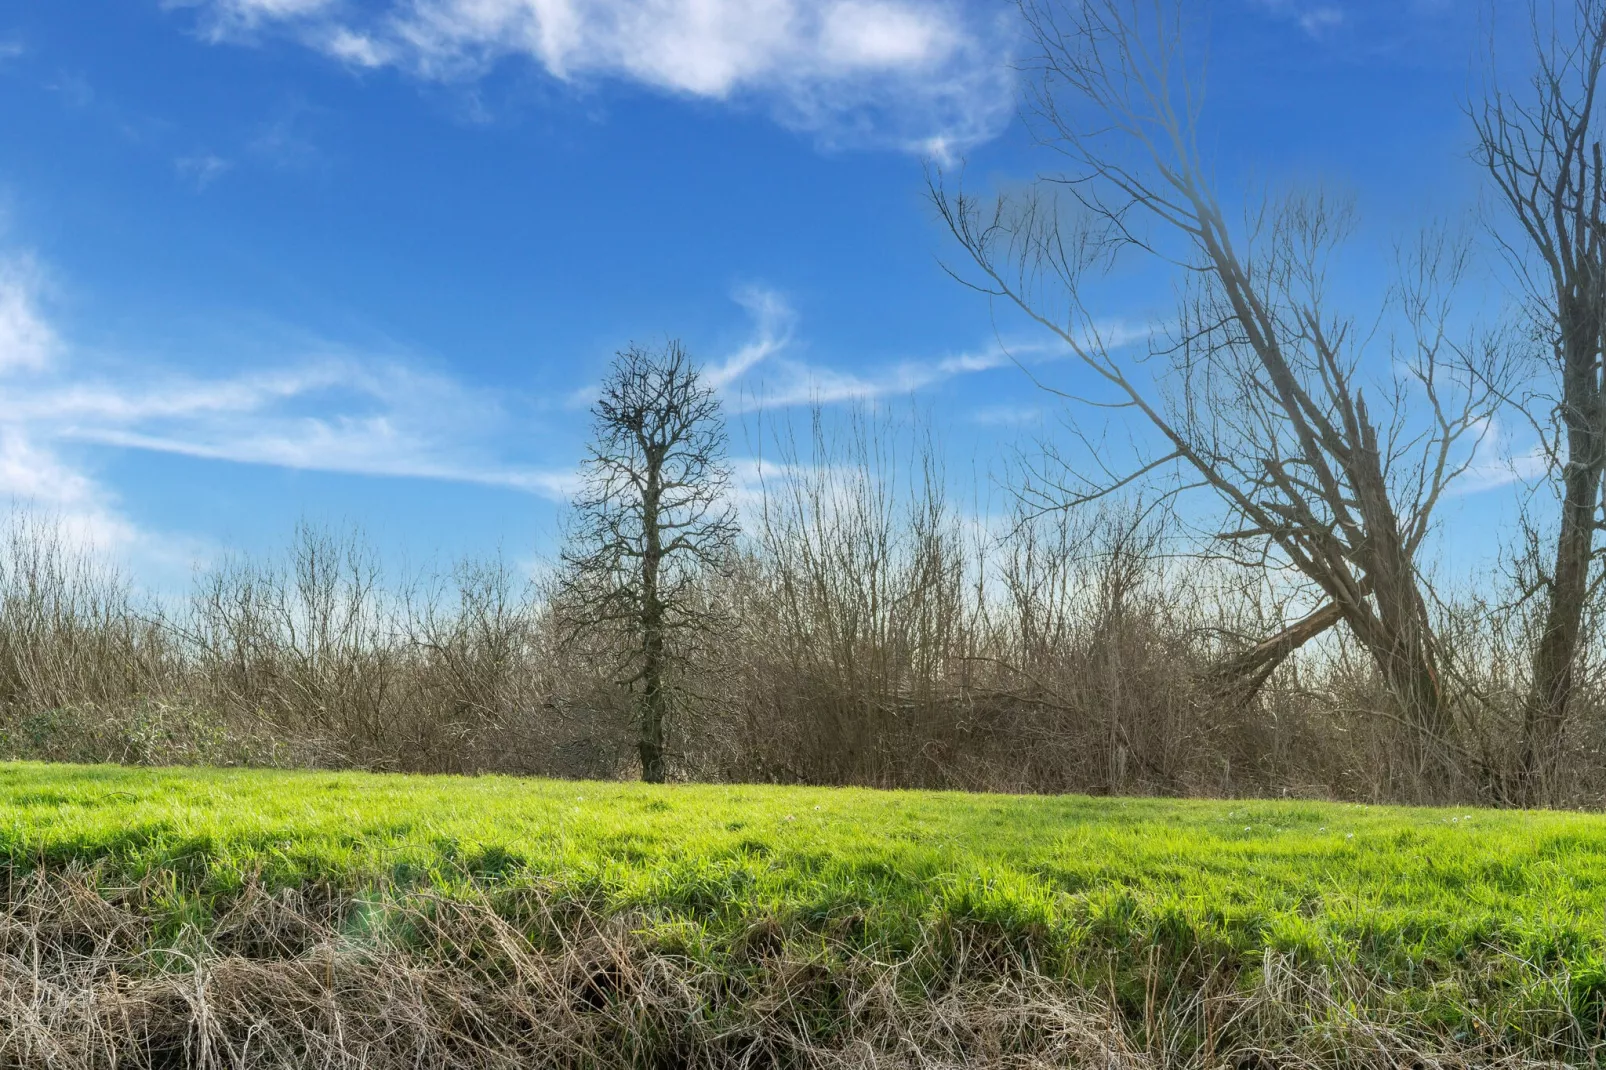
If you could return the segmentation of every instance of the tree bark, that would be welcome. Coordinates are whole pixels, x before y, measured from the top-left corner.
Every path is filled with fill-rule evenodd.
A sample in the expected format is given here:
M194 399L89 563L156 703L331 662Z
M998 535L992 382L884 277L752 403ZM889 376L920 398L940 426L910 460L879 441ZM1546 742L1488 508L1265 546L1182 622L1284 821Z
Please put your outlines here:
M1562 417L1566 434L1567 461L1562 475L1563 503L1543 628L1534 653L1531 687L1524 706L1514 803L1526 806L1542 805L1554 797L1553 777L1574 684L1588 590L1606 455L1606 443L1598 365L1598 319L1591 329L1580 323L1563 325L1564 363Z
M666 776L663 729L667 711L667 705L662 678L662 639L660 630L655 634L650 631L646 639L643 676L644 692L638 747L642 768L642 780L651 783L664 783Z
M666 779L663 739L667 702L663 678L665 655L664 612L659 589L659 574L663 553L659 508L662 489L662 450L648 445L646 451L647 473L643 497L644 541L642 561L642 669L643 699L640 714L638 747L644 782L661 783Z
M1419 771L1429 752L1449 738L1451 728L1448 708L1440 678L1436 645L1421 593L1408 560L1390 561L1374 573L1376 614L1356 631L1371 652L1386 682L1402 706L1407 721L1417 737Z
M1245 651L1229 659L1216 668L1213 674L1224 693L1238 695L1245 699L1252 698L1281 664L1299 648L1331 628L1343 619L1343 612L1339 604L1330 602Z

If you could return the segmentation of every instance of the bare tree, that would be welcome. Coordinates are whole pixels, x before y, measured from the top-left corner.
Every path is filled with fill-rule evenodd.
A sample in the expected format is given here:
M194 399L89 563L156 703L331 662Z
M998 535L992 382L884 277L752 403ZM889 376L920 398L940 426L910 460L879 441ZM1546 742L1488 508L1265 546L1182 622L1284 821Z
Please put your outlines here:
M1553 557L1538 577L1537 591L1544 596L1529 693L1524 704L1513 801L1530 805L1547 800L1576 679L1601 517L1603 476L1606 471L1606 390L1602 362L1606 314L1606 181L1595 103L1606 58L1606 4L1600 0L1574 0L1557 11L1555 4L1530 6L1535 68L1526 93L1512 94L1493 84L1482 107L1474 113L1481 160L1522 233L1508 248L1519 268L1553 355L1550 371L1558 382L1547 419L1536 420L1551 468L1558 476L1561 504Z
M727 500L731 477L726 462L726 434L719 398L702 380L683 347L673 340L657 353L634 345L618 354L593 409L593 439L583 469L584 487L574 500L576 522L563 555L568 581L560 607L570 632L576 636L604 631L625 637L623 682L638 692L638 746L644 781L663 782L666 773L665 732L671 709L671 675L697 638L705 636L718 620L696 586L700 571L725 562L738 532L734 508Z
M1030 48L1026 113L1039 145L1063 160L1064 170L1043 174L1023 192L983 199L946 189L940 173L931 180L934 203L979 272L961 280L1017 307L1054 333L1106 389L1102 397L1076 398L1115 412L1129 431L1147 427L1131 466L1073 476L1050 505L1089 501L1167 471L1180 472L1173 493L1204 489L1224 508L1220 543L1254 564L1283 567L1316 589L1333 608L1301 621L1244 665L1253 678L1323 626L1342 620L1373 657L1409 731L1413 780L1445 761L1455 733L1417 558L1443 492L1469 462L1497 401L1501 349L1485 338L1459 342L1449 334L1450 298L1467 266L1465 254L1446 234L1430 234L1400 250L1401 273L1385 313L1368 324L1333 306L1328 265L1353 225L1348 208L1318 193L1296 195L1248 209L1241 224L1229 223L1197 135L1202 101L1200 65L1186 44L1188 4L1178 0L1018 0ZM1146 356L1122 347L1094 312L1097 282L1117 253L1135 249L1177 269L1185 294L1174 326L1150 336Z

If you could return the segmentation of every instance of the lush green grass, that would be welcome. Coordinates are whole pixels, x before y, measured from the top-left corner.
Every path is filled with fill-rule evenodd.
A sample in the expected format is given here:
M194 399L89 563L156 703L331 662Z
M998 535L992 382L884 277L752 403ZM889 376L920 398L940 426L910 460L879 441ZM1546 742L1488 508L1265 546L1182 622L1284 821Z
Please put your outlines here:
M318 882L344 887L430 882L448 889L465 879L544 882L613 907L682 914L706 921L763 916L809 920L855 913L890 923L964 917L1076 939L1145 919L1184 926L1246 952L1271 947L1321 956L1337 953L1404 962L1459 958L1470 945L1495 945L1529 958L1593 962L1602 949L1606 882L1606 819L1594 815L1404 808L1301 802L1237 802L1031 797L744 786L668 786L505 779L199 769L150 769L0 764L0 854L15 867L103 861L130 880L168 871L198 892L227 892L253 873L272 885Z
M450 894L529 888L642 918L643 931L690 948L723 946L759 919L773 919L792 940L829 932L888 957L942 932L984 933L1047 972L1084 976L1115 963L1124 972L1162 952L1172 963L1207 959L1252 968L1268 949L1317 966L1357 966L1394 987L1425 993L1423 1007L1453 1008L1522 983L1531 993L1535 975L1567 978L1556 995L1593 1019L1600 998L1606 877L1606 819L1592 815L1378 807L1345 804L1054 798L741 786L650 786L505 779L0 764L0 854L15 872L93 863L109 880L142 881L170 889L172 905L201 918L250 879L274 886L318 884L357 894L429 884Z

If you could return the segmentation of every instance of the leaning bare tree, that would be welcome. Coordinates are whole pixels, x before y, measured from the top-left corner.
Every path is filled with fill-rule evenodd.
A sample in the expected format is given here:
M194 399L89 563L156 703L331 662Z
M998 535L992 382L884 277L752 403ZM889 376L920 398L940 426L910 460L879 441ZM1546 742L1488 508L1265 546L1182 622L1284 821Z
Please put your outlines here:
M583 469L583 488L574 501L575 520L563 558L567 574L559 611L572 636L604 632L624 638L623 681L637 694L638 747L644 781L663 782L666 770L665 733L671 710L671 676L691 645L718 623L696 585L699 573L726 561L738 531L734 508L727 500L731 477L725 462L726 434L719 398L702 380L681 344L673 341L657 352L633 346L618 354L593 409L593 439Z
M1541 390L1552 410L1536 422L1561 498L1553 553L1542 569L1536 587L1543 600L1529 692L1524 705L1512 801L1530 805L1548 801L1582 651L1585 611L1592 583L1606 462L1606 382L1603 378L1603 345L1606 341L1606 169L1602 162L1601 121L1595 110L1606 53L1606 1L1576 0L1561 7L1535 4L1530 10L1536 66L1526 91L1506 92L1495 83L1474 117L1481 158L1522 235L1508 243L1553 356L1545 378L1555 383L1555 393Z
M1202 98L1200 68L1187 40L1189 0L1018 0L1031 52L1025 113L1039 145L1061 161L1062 170L1043 174L1024 192L983 199L946 188L940 173L932 178L933 201L980 273L961 272L962 281L1017 307L1056 335L1102 387L1104 396L1080 398L1115 413L1135 438L1132 464L1062 481L1056 505L1087 501L1168 471L1180 473L1173 491L1207 490L1223 507L1222 543L1259 565L1280 566L1318 590L1325 607L1249 653L1236 669L1254 682L1299 643L1341 620L1371 655L1408 729L1407 777L1422 786L1447 767L1456 735L1418 560L1436 504L1471 458L1497 400L1499 355L1493 343L1452 339L1449 301L1467 262L1447 235L1429 235L1404 247L1389 309L1369 326L1335 304L1329 283L1330 260L1353 223L1346 207L1314 192L1247 209L1241 223L1230 223L1198 135ZM1133 250L1176 268L1184 296L1174 325L1149 336L1146 351L1134 354L1095 313L1099 283L1116 254Z

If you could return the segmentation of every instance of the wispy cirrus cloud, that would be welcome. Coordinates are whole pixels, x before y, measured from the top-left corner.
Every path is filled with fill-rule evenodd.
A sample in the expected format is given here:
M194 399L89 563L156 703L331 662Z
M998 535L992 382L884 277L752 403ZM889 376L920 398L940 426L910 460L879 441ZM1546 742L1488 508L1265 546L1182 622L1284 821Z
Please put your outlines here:
M1496 418L1484 420L1480 427L1475 452L1449 488L1452 495L1462 497L1517 484L1533 484L1551 471L1551 459L1533 435L1520 435L1506 423Z
M27 256L0 257L0 373L22 369L39 369L49 364L57 353L60 343L55 331L38 310L38 295L42 285L42 276L36 264Z
M783 352L792 339L792 333L797 317L790 305L778 291L756 286L746 286L737 290L733 298L751 315L754 329L752 337L722 361L705 370L704 377L715 389L724 390L759 365Z
M193 183L197 190L204 190L230 169L232 165L229 160L210 152L200 152L178 158L174 162L175 170L183 177Z
M455 481L516 488L558 499L573 485L567 472L512 464L500 459L498 433L507 429L509 416L491 393L468 387L447 376L398 363L325 350L285 367L214 379L172 374L131 383L120 379L36 384L5 407L8 415L57 439L312 471Z
M83 542L110 550L159 552L173 540L152 536L129 520L115 491L98 480L74 447L85 444L152 451L250 464L351 474L455 481L510 488L559 500L574 487L571 472L508 461L502 451L510 418L496 395L397 359L375 358L329 346L313 346L276 364L213 377L151 367L147 362L96 365L65 342L46 314L44 275L31 258L0 255L0 498L44 511Z
M1025 405L995 404L976 409L970 416L971 421L979 425L997 427L1027 425L1041 423L1046 413L1041 405Z
M884 143L941 157L992 137L1007 123L1014 101L1006 30L998 14L954 0L394 0L365 8L339 0L182 0L183 6L200 8L204 32L215 41L247 40L265 33L287 34L343 63L362 68L392 67L432 81L474 80L508 58L530 60L560 81L623 80L675 95L764 105L780 122L833 143Z
M1348 21L1346 11L1336 4L1317 0L1257 0L1260 6L1271 14L1294 21L1304 32L1313 37L1320 37L1345 25Z
M1031 366L1070 356L1067 346L1054 341L994 341L978 348L933 358L895 360L877 366L849 369L803 359L794 352L793 337L797 316L780 293L760 287L747 287L735 295L753 320L753 335L730 356L708 369L711 381L724 394L727 409L738 413L799 406L868 402L916 393L965 376L1017 366ZM1157 326L1114 321L1099 325L1100 345L1113 349L1149 339Z
M782 292L762 285L744 285L732 293L732 300L748 314L750 333L731 350L702 364L701 379L720 394L726 412L735 415L788 408L867 403L916 394L960 377L1021 366L1030 367L1070 356L1067 346L1051 341L992 342L979 348L927 359L901 359L872 365L855 358L851 367L803 358L798 337L799 315ZM1113 322L1101 326L1101 344L1115 348L1150 338L1157 327ZM589 407L598 396L598 384L592 382L570 391L562 405L571 411ZM983 423L1007 422L996 413L976 419Z
M137 540L137 529L117 510L114 497L91 477L66 461L25 422L8 415L20 398L0 382L0 498L45 510L64 533L82 546L125 547ZM41 311L42 276L36 264L27 256L0 256L0 380L16 381L44 371L54 364L62 348L58 335Z

